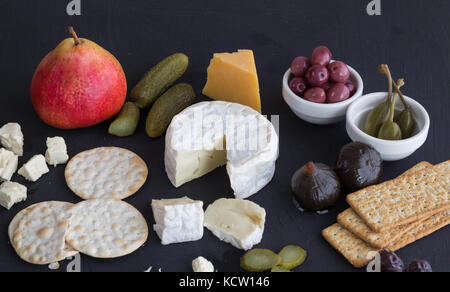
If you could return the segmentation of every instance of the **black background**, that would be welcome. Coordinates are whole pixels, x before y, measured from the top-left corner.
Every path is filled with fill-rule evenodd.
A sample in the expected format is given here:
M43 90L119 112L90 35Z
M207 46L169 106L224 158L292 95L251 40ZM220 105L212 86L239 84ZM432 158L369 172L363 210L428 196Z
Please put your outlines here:
M92 147L114 145L131 149L143 157L150 167L150 176L145 186L135 195L127 200L142 212L151 226L154 222L150 205L151 199L172 198L186 195L204 201L205 207L220 197L233 197L225 170L221 169L175 190L165 175L163 159L164 139L149 140L142 125L134 137L118 138L107 135L108 122L83 130L61 131L45 126L34 113L29 96L29 85L34 71L42 58L67 36L66 25L74 24L79 36L95 41L115 55L124 67L130 90L145 72L161 59L175 52L183 52L190 56L191 65L182 81L191 83L199 95L198 100L207 100L200 93L206 79L206 69L213 53L249 49L254 49L259 74L264 114L280 114L280 154L274 179L269 185L251 199L267 209L266 231L259 247L277 250L288 244L299 244L309 252L309 260L297 271L356 271L321 238L320 231L335 222L337 214L346 208L343 198L327 215L301 214L294 208L290 191L290 177L297 169L310 160L334 165L339 148L350 141L346 133L344 123L323 127L307 124L291 113L281 96L281 78L293 58L299 55L308 55L315 46L325 44L332 50L336 59L341 59L359 71L365 83L365 92L385 91L386 79L376 71L380 62L389 64L395 78L406 77L405 93L419 101L429 111L432 121L429 137L425 145L412 156L402 161L385 164L384 180L393 178L422 160L436 163L449 159L449 79L450 61L448 53L450 44L449 1L382 0L382 16L369 17L366 13L367 0L271 0L232 0L228 1L204 0L179 1L171 0L82 0L82 16L70 17L65 14L68 1L54 0L27 1L23 0L0 0L0 123L20 122L25 136L25 155L20 160L20 165L33 155L45 153L45 138L60 135L66 139L71 156ZM163 271L191 271L191 260L201 255L213 261L218 271L240 271L239 260L244 252L218 240L206 229L202 241L166 246L162 246L156 234L152 230L146 245L133 254L119 259L105 260L82 257L82 271L143 271L150 266ZM76 202L80 200L64 185L64 166L59 166L34 184L26 184L30 188L28 200L13 207L12 211L0 210L0 271L50 271L46 268L23 263L14 253L7 236L7 226L17 212L30 204L50 199ZM436 271L450 271L450 227L444 229L401 250L399 254L408 262L415 258L428 258ZM17 174L13 180L24 182Z

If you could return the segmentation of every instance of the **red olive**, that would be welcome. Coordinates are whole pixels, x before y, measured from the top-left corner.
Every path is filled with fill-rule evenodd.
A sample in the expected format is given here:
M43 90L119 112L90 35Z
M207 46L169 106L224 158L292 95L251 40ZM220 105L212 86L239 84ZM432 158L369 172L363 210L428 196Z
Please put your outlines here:
M330 62L332 58L332 54L330 50L325 46L319 46L313 50L310 60L310 61L312 65L318 65L327 66Z
M326 94L324 90L322 88L318 87L314 87L307 90L304 94L304 99L316 103L325 103L326 99Z

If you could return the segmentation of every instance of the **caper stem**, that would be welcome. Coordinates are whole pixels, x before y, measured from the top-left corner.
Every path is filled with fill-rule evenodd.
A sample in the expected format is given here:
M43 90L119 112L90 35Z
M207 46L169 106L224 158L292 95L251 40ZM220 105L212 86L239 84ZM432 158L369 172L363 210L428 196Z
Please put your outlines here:
M393 81L393 87L394 87L396 92L400 97L405 108L405 109L409 110L409 106L406 101L400 89L404 84L404 79L399 79L396 85ZM402 81L402 82L399 81L403 80Z
M392 122L394 121L395 108L395 104L397 96L397 95L394 94L391 100L390 110L389 121Z
M387 76L388 80L388 100L392 100L393 96L393 81L391 73L387 64L381 64L379 67L379 72Z

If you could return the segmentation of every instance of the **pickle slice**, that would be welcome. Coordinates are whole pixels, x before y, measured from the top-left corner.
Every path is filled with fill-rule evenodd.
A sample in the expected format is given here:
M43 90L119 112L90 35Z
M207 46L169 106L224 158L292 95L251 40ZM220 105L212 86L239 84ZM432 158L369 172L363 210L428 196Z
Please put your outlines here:
M280 266L276 266L272 268L271 271L272 272L291 272L291 271Z
M280 251L279 255L281 259L279 266L285 269L291 270L303 264L305 261L307 257L307 253L305 250L298 246L297 246L290 245L285 247Z
M281 262L281 257L270 250L264 249L255 249L248 252L242 257L241 262L241 267L245 270L251 272L262 272L270 270Z

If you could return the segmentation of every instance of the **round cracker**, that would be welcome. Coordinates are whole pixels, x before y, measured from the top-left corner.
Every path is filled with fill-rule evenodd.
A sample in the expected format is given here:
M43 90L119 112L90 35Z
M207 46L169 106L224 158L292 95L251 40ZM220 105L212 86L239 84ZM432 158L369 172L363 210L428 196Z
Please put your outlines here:
M73 209L73 216L70 223L70 228L66 239L72 247L84 254L98 258L114 258L123 256L132 253L141 247L146 241L148 237L148 228L146 220L139 211L129 204L120 200L110 199L98 199L80 202Z
M70 189L78 196L85 200L98 199L124 199L136 193L144 184L148 175L148 169L146 163L136 154L126 149L115 147L100 147L80 153L71 159L66 168L65 173L66 182Z
M13 233L11 242L17 253L23 260L32 264L45 265L60 261L66 259L65 246L66 248L65 238L68 230L72 205L64 202L42 202L27 208L25 212L21 214L22 218L12 223L18 225Z
M28 210L32 208L36 207L37 203L22 210L13 218L8 227L8 234L10 241L11 244L16 251L16 247L14 245L13 241L13 237L14 233L18 226L20 221L21 221ZM65 258L69 258L74 256L79 253L69 245L66 243L64 250L65 256ZM65 202L57 202L53 201L48 203L53 204L52 209L63 207L63 209L66 209L74 206L74 204ZM64 203L65 204L60 204L60 203Z

